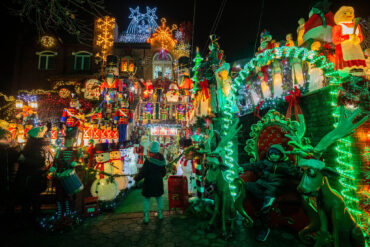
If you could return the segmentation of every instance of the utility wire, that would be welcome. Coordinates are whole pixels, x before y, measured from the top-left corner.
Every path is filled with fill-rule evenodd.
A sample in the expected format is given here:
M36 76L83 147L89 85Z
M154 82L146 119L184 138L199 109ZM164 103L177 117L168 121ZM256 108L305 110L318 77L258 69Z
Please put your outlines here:
M257 41L260 33L260 28L263 12L264 4L264 0L262 0L261 7L260 16L258 26L257 34L254 46L254 52L252 55L253 57L256 52Z
M190 56L190 60L189 63L192 63L193 59L193 51L194 47L193 46L194 42L195 30L195 24L196 8L196 0L194 0L193 16L193 21L192 26L193 24L192 30L193 28L192 33L191 49L190 52L191 52Z
M205 46L203 47L202 54L204 57L204 54L208 45L210 40L209 36L214 33L217 29L218 25L222 15L224 7L225 7L227 0L223 0L223 1L220 6L218 13L213 23L212 27L208 36L207 39Z

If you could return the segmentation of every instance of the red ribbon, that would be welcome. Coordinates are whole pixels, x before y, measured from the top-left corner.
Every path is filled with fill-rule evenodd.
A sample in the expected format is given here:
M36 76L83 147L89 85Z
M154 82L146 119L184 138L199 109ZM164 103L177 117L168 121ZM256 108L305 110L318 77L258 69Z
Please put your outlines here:
M97 163L95 167L95 169L98 169L102 172L104 172L104 167L105 163ZM104 178L104 174L102 173L99 174L100 179L103 179Z
M295 85L294 90L291 90L289 95L285 96L285 101L289 104L285 119L291 118L291 109L293 105L294 107L294 111L297 121L299 121L298 115L303 113L299 105L299 101L301 97L301 92Z
M199 82L199 84L202 90L202 94L204 97L203 96L203 101L206 101L204 100L210 98L209 97L208 88L208 80L205 78L204 80ZM204 98L205 96L205 99Z
M261 117L259 113L260 111L260 109L263 103L263 100L261 100L259 104L256 108L254 112L254 116L255 116L259 119L261 120Z

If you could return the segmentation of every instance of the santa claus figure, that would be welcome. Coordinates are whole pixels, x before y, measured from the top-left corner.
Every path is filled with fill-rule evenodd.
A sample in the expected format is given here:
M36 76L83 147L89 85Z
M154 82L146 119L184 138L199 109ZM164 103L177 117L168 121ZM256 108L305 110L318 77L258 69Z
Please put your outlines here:
M147 82L143 81L144 87L145 85L144 95L144 99L148 100L153 93L153 88L152 81L150 80L145 81Z
M179 88L177 84L175 83L177 82L174 82L170 84L168 91L166 94L167 103L168 102L178 102L179 98Z
M366 67L366 61L362 49L360 45L363 39L363 37L360 26L357 21L354 17L354 11L353 7L343 6L335 13L334 20L337 25L333 27L332 37L333 41L336 46L336 54L335 65L337 69L342 70L349 72L360 73L357 75L361 75Z
M82 113L79 108L80 108L80 104L78 100L78 99L73 96L72 97L70 101L70 105L68 108L64 108L64 110L61 118L61 122L66 124L67 127L78 127L81 125Z

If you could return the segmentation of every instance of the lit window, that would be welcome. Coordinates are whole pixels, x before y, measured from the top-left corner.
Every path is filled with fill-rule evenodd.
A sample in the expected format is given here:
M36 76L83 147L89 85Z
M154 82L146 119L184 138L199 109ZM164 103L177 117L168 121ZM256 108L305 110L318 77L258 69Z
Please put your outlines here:
M167 79L172 80L172 59L171 55L167 52L163 52L157 53L153 56L153 79L155 79L159 77L157 76L162 76L162 78L166 77Z
M55 58L57 54L57 52L51 51L43 51L41 52L36 52L36 56L37 54L39 56L38 67L39 70L50 70L55 69Z
M91 61L92 53L91 53L84 51L80 51L78 52L73 52L72 55L74 55L74 70L77 71L86 71L90 70L91 65Z
M134 62L134 61L132 57L126 56L127 57L123 57L121 61L122 61L121 64L121 71L124 72L134 72L134 67L135 69Z

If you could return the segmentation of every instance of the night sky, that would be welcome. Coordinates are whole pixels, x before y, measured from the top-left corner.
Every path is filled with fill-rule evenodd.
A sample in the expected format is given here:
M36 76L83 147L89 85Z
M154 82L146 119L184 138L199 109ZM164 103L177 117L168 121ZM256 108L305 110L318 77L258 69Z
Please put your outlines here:
M262 13L259 33L258 28L262 5L262 1L245 1L227 0L220 20L215 33L220 37L219 43L221 47L225 52L227 62L232 62L238 59L247 58L253 56L256 37L265 28L270 31L273 38L278 41L285 40L286 33L293 33L295 40L296 38L297 20L302 17L308 19L309 10L316 1L312 0L265 0ZM194 0L154 0L150 1L138 0L106 0L107 11L116 17L120 32L126 30L129 24L129 7L134 8L140 5L140 12L145 12L145 6L153 7L157 7L158 24L163 16L166 18L169 25L175 24L179 25L182 21L193 21ZM194 46L199 46L201 52L207 52L207 43L211 28L214 22L223 0L196 0L195 27ZM5 34L5 50L2 68L3 79L1 84L0 91L6 91L7 85L11 79L13 64L13 58L16 43L15 34L18 28L22 27L16 17L9 16L5 8L1 8L0 12L2 23L15 24L13 25L3 25L3 32ZM370 17L370 0L340 0L336 1L332 0L332 4L331 9L334 13L340 6L345 5L353 6L357 17Z

